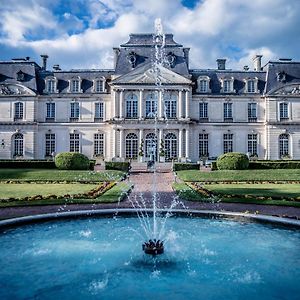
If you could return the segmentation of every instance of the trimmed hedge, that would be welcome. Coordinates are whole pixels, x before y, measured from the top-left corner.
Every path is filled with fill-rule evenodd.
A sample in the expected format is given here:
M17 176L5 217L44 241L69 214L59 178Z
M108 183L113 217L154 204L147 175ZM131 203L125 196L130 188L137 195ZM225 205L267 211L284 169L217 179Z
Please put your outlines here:
M246 154L237 152L229 152L231 153L226 153L218 157L217 162L217 168L220 170L241 170L248 169L249 163L249 159Z
M105 169L108 170L119 170L121 171L128 172L130 167L130 163L128 162L114 162L108 161L110 162L105 162Z
M173 167L173 171L190 170L199 170L200 166L199 164L195 163L174 163Z
M279 160L277 161L259 160L257 161L250 161L249 164L249 169L300 169L300 161L298 160Z
M55 163L54 161L46 160L0 160L0 168L9 168L13 169L24 168L33 168L50 169L54 169L56 168Z
M72 152L61 152L55 156L55 164L58 169L65 170L88 170L90 167L90 160L84 155L80 153Z

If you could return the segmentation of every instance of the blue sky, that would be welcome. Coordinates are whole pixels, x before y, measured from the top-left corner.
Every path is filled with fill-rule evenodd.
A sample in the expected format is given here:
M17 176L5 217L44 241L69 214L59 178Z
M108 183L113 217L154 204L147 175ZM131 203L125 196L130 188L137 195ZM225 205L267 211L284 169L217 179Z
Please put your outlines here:
M216 59L221 57L228 58L227 68L241 68L245 65L252 65L251 59L254 54L263 54L263 62L281 57L290 58L300 61L300 0L180 0L23 0L0 0L0 60L7 60L13 57L23 57L28 56L40 63L39 55L46 52L49 56L49 65L60 64L63 69L78 68L112 68L112 47L117 46L127 41L130 33L154 32L154 20L159 17L163 20L164 32L173 33L176 41L191 48L190 57L192 68L214 68Z

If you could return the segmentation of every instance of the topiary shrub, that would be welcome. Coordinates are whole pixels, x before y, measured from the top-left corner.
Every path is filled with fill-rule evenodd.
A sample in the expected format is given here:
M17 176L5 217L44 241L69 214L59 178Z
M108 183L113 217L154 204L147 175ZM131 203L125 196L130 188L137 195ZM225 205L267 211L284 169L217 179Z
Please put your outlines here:
M217 168L220 170L240 170L247 169L249 165L249 159L246 154L242 153L234 152L230 152L232 153L227 153L222 155L218 157L217 162Z
M80 153L67 152L63 152L58 154L55 156L55 164L58 169L65 170L88 170L90 165L90 162L88 158L84 155Z

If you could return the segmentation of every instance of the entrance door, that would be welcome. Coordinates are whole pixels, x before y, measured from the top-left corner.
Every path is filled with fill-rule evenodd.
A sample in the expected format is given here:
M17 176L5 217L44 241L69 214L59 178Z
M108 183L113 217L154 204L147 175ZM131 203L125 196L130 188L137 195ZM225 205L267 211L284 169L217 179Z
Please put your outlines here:
M148 162L153 156L154 161L157 161L157 138L155 134L154 133L150 133L146 135L145 140L145 157Z

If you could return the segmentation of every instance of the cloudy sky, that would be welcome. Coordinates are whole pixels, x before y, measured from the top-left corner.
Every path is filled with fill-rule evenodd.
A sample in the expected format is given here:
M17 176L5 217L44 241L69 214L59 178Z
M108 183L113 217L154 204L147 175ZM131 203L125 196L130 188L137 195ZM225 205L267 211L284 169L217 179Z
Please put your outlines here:
M165 33L174 33L174 40L191 49L191 68L214 68L216 58L228 58L228 68L240 68L245 65L252 66L251 59L254 54L263 54L263 62L281 57L290 58L300 61L300 0L142 0L0 0L0 60L7 60L13 57L23 57L28 56L40 63L40 54L46 53L50 56L49 65L60 64L63 69L80 68L112 68L112 47L127 42L129 33L150 33L154 31L154 19L161 17Z

